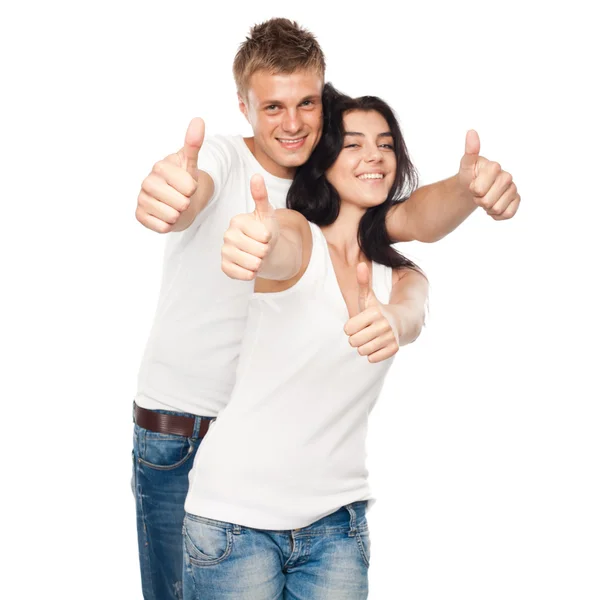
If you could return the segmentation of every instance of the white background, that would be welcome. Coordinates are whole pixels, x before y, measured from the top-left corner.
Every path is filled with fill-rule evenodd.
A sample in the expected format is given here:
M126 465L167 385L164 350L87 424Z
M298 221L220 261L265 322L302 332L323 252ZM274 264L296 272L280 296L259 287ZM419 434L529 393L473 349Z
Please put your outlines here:
M2 537L5 553L0 589L2 598L140 598L133 498L130 491L131 405L139 363L157 301L163 238L142 228L133 217L139 185L155 161L180 147L189 119L204 116L209 133L250 133L238 110L231 70L234 53L252 24L274 16L293 17L316 34L328 58L327 78L346 94L378 94L396 108L423 184L455 174L469 127L480 132L483 156L499 161L514 177L524 201L515 220L498 223L479 211L445 240L433 245L410 244L401 249L426 269L432 284L428 325L420 340L400 352L371 421L368 458L377 502L370 514L372 542L371 598L406 600L600 599L600 515L598 343L598 157L598 31L584 2L370 2L331 4L305 1L291 7L271 2L196 2L19 3L0 18L3 93L0 100L1 256Z

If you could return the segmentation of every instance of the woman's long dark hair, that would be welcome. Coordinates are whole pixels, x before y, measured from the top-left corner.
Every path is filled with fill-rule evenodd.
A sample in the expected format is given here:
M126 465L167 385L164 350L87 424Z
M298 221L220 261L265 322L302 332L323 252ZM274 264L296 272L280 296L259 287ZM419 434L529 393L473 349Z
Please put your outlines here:
M368 208L359 223L358 236L359 247L367 259L394 268L408 267L419 270L417 266L394 249L386 228L386 216L393 206L406 200L417 187L417 173L409 157L399 125L392 109L379 97L365 96L354 99L337 91L331 84L326 83L323 93L323 131L321 139L308 161L298 169L287 196L287 207L303 214L305 218L319 226L330 225L338 218L340 207L340 198L337 191L326 178L325 173L333 164L343 148L344 134L343 116L346 112L354 110L379 112L386 121L392 133L397 164L395 180L385 201L380 205Z

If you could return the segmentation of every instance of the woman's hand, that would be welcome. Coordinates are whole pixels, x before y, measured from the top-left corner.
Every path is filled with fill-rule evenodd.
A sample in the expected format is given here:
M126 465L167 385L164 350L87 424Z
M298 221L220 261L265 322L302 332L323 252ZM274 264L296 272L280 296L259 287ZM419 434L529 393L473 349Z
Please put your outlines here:
M359 308L361 312L346 323L344 330L348 336L350 345L356 348L360 356L367 356L370 363L376 363L388 359L398 351L399 347L413 342L419 335L423 324L424 310L415 309L414 302L405 304L401 303L384 305L377 299L371 286L368 266L364 263L360 263L357 267L357 276L359 287Z
M224 244L222 248L222 271L231 278L248 281L255 279L266 257L271 253L279 235L279 228L277 220L274 216L274 208L269 202L264 180L260 175L254 175L251 180L251 193L255 203L255 210L251 213L237 215L231 219L230 225L224 236Z

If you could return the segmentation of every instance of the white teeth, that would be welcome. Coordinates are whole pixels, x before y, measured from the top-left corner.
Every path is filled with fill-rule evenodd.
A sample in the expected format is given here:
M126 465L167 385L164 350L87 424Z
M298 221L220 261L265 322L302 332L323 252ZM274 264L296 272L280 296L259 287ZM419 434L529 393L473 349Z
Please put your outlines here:
M383 179L383 174L363 174L357 177L360 179Z
M280 137L279 141L283 143L296 143L302 140L304 138L292 139L281 139Z

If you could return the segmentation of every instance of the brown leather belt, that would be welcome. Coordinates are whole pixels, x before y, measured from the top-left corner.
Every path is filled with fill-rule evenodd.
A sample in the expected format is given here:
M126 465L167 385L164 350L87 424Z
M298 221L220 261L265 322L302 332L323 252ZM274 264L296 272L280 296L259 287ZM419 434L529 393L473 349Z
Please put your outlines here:
M135 404L134 407L134 420L136 424L145 429L159 433L178 435L186 437L193 437L195 418L182 415L177 415L165 414L143 408ZM213 419L208 417L197 417L201 419L199 431L199 437L203 438L206 434Z

